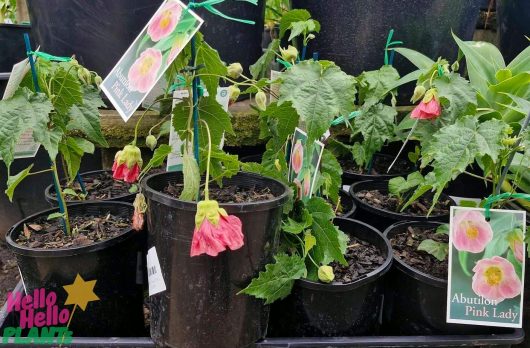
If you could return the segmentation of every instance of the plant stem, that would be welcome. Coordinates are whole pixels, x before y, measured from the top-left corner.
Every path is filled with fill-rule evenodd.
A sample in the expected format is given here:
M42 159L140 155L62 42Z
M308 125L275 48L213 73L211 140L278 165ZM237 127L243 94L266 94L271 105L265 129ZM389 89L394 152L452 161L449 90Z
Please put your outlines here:
M408 135L403 144L401 148L396 156L394 160L391 164L387 170L387 173L389 173L391 169L394 165L404 149L406 145L410 139L416 128L419 122L419 119L417 119L414 124Z
M56 162L52 160L51 169L53 171L53 175L55 183L57 183L56 188L57 194L60 201L60 206L61 204L63 209L62 213L64 214L63 220L66 234L71 236L71 231L70 227L69 216L66 203L65 201L63 192L61 187L57 169Z
M492 180L488 178L480 176L481 175L477 175L467 171L464 171L463 173L472 177L482 180L490 182L492 182Z
M154 129L166 121L166 119L171 115L167 115L163 117L160 121L150 128L149 133L150 135Z
M208 125L207 122L201 119L200 121L204 123L206 130L208 138L208 151L206 167L206 174L205 185L204 190L205 200L209 200L209 180L210 162L211 158L212 144L210 130Z
M52 171L51 167L50 169L47 169L34 172L28 173L28 176L40 174Z
M136 145L137 140L138 136L138 129L141 122L143 118L152 107L159 102L167 100L179 99L181 98L167 97L163 97L165 98L161 98L157 99L151 104L146 108L136 123L134 131L134 138L132 144L132 145Z

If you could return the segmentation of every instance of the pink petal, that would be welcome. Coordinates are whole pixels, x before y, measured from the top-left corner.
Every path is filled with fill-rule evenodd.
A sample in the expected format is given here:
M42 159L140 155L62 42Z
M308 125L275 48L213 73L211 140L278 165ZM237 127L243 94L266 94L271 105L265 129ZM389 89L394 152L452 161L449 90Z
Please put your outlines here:
M199 229L195 228L191 247L190 256L197 256L202 254L206 254L210 256L217 256L221 252L225 250L225 247L222 242L216 236L215 228L206 218L202 223Z
M224 216L221 215L219 224L218 229L218 233L223 236L219 239L223 240L226 246L232 250L236 250L240 248L244 245L244 236L242 230L242 224L241 220L237 217L232 215Z
M125 163L119 165L114 169L113 174L113 178L117 180L123 180L124 178L126 167Z
M130 183L135 183L138 178L140 171L139 165L138 164L134 164L132 168L127 168L124 173L124 181Z

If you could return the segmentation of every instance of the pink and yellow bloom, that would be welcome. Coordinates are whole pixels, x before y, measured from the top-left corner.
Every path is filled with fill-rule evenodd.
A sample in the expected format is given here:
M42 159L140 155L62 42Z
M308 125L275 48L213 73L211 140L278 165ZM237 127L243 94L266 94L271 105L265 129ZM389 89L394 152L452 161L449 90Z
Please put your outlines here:
M441 105L438 99L436 90L433 88L426 92L424 97L422 101L415 107L411 114L411 118L416 119L435 119L441 115Z
M190 256L197 256L202 254L206 254L210 256L216 256L228 248L235 251L244 245L244 236L242 230L242 221L237 217L232 215L228 215L224 209L220 208L218 202L213 200L205 200L199 202L197 206L197 212L195 218L195 227L191 247Z
M297 175L299 173L302 167L303 163L304 151L303 146L300 140L298 140L295 144L292 152L291 159L291 164L294 171Z
M113 173L113 178L117 180L122 180L129 183L134 183L138 178L143 163L140 149L134 145L126 145L124 149L116 153L115 158L112 169Z
M129 86L132 91L137 91L143 93L147 93L157 81L158 73L162 64L162 55L160 50L153 48L148 48L140 54L140 55L130 68L128 74Z
M181 17L182 13L182 7L176 2L169 1L162 9L157 12L152 21L149 25L147 32L147 34L151 37L152 41L157 42L162 39L169 36L173 32L177 25Z
M506 299L517 297L521 292L521 282L518 277L512 264L507 260L499 256L495 256L489 259L483 259L478 261L473 269L474 274L472 281L472 289L476 294L492 301L500 302Z
M456 213L454 217L453 238L453 244L458 251L465 251L473 253L478 253L482 252L493 237L493 232L491 226L486 220L483 214L478 211L471 210Z

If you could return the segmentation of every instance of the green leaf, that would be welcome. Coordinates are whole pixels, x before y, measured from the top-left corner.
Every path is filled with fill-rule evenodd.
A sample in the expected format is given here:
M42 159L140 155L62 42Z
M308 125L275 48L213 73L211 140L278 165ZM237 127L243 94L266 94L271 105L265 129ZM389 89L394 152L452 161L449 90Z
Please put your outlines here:
M490 243L488 243L485 249L484 253L483 258L490 258L494 256L499 256L504 254L508 250L509 246L509 242L506 238L506 233L499 233L495 230L493 238Z
M389 192L394 195L399 196L402 194L407 192L421 184L424 180L424 179L420 172L414 172L409 174L406 179L402 177L396 177L389 180L388 187Z
M12 202L14 191L20 182L21 182L29 175L31 170L33 166L33 164L32 164L17 174L13 176L9 176L7 182L7 188L5 192L11 202Z
M458 251L458 258L460 266L464 274L469 277L472 277L472 275L468 269L467 260L468 262L468 252L462 251Z
M49 92L50 94L55 96L52 100L52 102L56 111L62 114L66 114L72 105L77 104L83 104L83 97L81 89L81 84L74 68L67 70L61 66L59 68L55 69L55 73L51 75L51 88Z
M289 256L285 254L280 254L275 256L275 263L266 265L264 272L260 272L259 277L252 280L250 284L244 289L237 293L251 295L257 298L265 300L265 304L269 304L279 299L283 299L290 294L295 281L305 276L307 271L305 266L304 259L297 255L293 255Z
M34 129L34 138L37 132L49 132L41 127L49 122L49 114L52 110L53 106L44 94L35 94L25 87L17 90L12 98L5 100L0 100L0 155L8 168L8 170L14 158L15 146L19 139L22 133L28 129Z
M522 269L522 265L520 261L515 257L514 252L510 249L508 251L506 259L514 266L514 269L520 280L521 278L522 280L522 273L523 275Z
M266 123L268 131L273 137L275 148L278 149L284 145L288 138L290 136L294 133L299 121L299 117L296 111L290 102L287 102L280 105L276 103L271 103L266 110L260 113L260 118Z
M199 167L194 157L186 151L182 156L183 166L183 178L184 184L182 192L179 198L180 200L191 201L197 200L198 194L200 187L200 172Z
M308 34L312 32L319 32L320 30L320 24L318 21L311 19L310 19L302 21L292 22L290 26L291 32L288 41L292 41L295 38L303 34Z
M50 214L49 214L47 218L47 220L51 220L60 218L64 218L65 216L65 214L63 213L58 212Z
M293 234L298 234L312 226L313 221L312 217L307 209L303 209L301 216L301 221L296 221L288 216L287 221L282 222L282 231Z
M237 155L231 155L226 153L221 150L212 148L210 166L210 176L212 180L216 181L220 186L222 183L222 178L229 178L237 174L240 170L240 163ZM206 170L208 152L206 148L201 148L200 155L200 165L201 173L204 173Z
M280 22L280 28L279 39L283 38L287 30L289 30L293 22L305 21L311 18L310 14L307 10L301 9L294 9L283 14L282 18Z
M333 210L329 204L323 199L319 197L313 197L306 202L306 208L310 213L314 219L321 220L326 220L331 221L335 216Z
M332 152L325 148L322 154L320 173L323 175L328 175L331 180L330 185L325 188L325 195L329 197L332 201L336 203L338 201L339 191L341 189L342 181L342 168L336 157L334 156Z
M307 232L304 235L304 258L306 257L309 252L317 243L316 239L311 233Z
M152 168L158 167L162 165L167 157L172 151L172 149L170 145L165 144L161 144L157 149L156 148L151 159L147 165L143 170L142 172L146 172Z
M463 78L457 73L450 73L438 78L434 81L434 85L438 91L439 96L442 104L443 105L442 114L435 122L436 128L440 128L445 125L452 124L459 118L466 115L471 115L475 113L477 103L476 92L467 80Z
M201 76L201 78L210 96L214 98L217 94L217 90L219 83L219 77L214 75L226 76L227 72L227 68L221 59L218 52L210 46L204 41L201 40L197 48L196 65L204 64L203 68L199 70L199 74L209 74Z
M88 141L82 138L69 137L63 142L59 143L59 150L67 166L67 172L70 179L70 183L74 180L80 168L81 160L82 156L86 153L93 153L95 149L94 145Z
M449 235L449 224L441 224L443 225L439 225L436 230L436 234L447 235Z
M398 71L393 67L389 65L385 65L378 70L364 72L358 77L359 89L359 100L361 104L366 104L365 107L373 105L380 101L393 89L392 87L396 84L400 77Z
M508 64L507 68L510 69L513 75L516 75L520 73L530 71L530 46L526 48L520 53Z
M267 48L261 57L252 65L249 68L251 75L255 80L263 76L268 69L270 65L276 57L276 53L280 46L280 39L273 39L269 44Z
M99 108L105 106L99 94L98 90L91 86L87 87L83 87L83 93L84 103L81 105L78 104L74 105L70 108L68 113L70 120L67 126L67 130L72 131L79 131L86 135L89 140L103 147L108 147L108 144L101 130Z
M418 250L424 251L430 254L436 258L440 261L444 261L447 257L448 253L448 244L446 243L438 242L430 239L426 239L422 241L418 247Z
M419 69L426 70L431 68L436 62L421 53L414 50L402 47L397 47L392 49L403 56Z
M283 83L280 88L280 98L278 104L281 105L289 100L300 116L301 120L305 123L308 135L308 143L318 139L323 135L330 126L332 120L338 115L349 115L353 111L356 92L354 78L341 71L339 67L332 65L325 68L318 62L310 60L301 62L282 74Z

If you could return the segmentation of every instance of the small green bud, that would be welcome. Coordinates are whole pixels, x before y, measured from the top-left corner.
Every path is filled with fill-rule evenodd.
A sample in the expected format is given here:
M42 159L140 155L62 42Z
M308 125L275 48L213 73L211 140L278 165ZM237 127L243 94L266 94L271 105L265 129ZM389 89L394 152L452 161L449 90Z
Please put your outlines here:
M156 148L157 142L157 141L156 137L151 134L150 134L146 137L145 142L147 147L152 151Z
M412 97L410 101L414 104L421 99L422 99L426 92L426 88L422 85L417 85L415 89Z
M284 49L280 47L280 52L283 60L288 61L286 62L291 62L297 59L298 55L298 50L293 46L289 45L287 49Z
M243 68L241 64L239 63L231 63L227 68L227 72L228 70L227 76L228 76L233 79L238 79L241 75L243 72Z
M266 94L262 91L261 90L256 94L255 99L258 109L262 110L260 111L264 111L266 110L267 98Z
M331 266L325 265L324 266L320 266L318 270L318 277L320 281L326 283L330 283L334 280L335 276L333 272L333 268Z
M396 107L397 103L397 100L394 94L392 93L391 103L392 107Z
M512 146L516 143L517 139L516 137L509 137L507 138L503 138L502 143L503 145L508 146Z
M311 34L308 35L307 38L309 40L315 39L315 35L311 33Z
M71 62L71 64L75 66L79 66L79 65L78 61L74 58L72 58L70 62Z
M97 87L99 87L103 80L102 79L99 75L96 75L94 78L94 83L95 83Z
M240 90L236 85L232 85L228 87L229 100L232 102L235 102L238 98L240 94L241 91Z
M456 60L451 66L451 70L454 72L458 71L460 67L458 60Z

